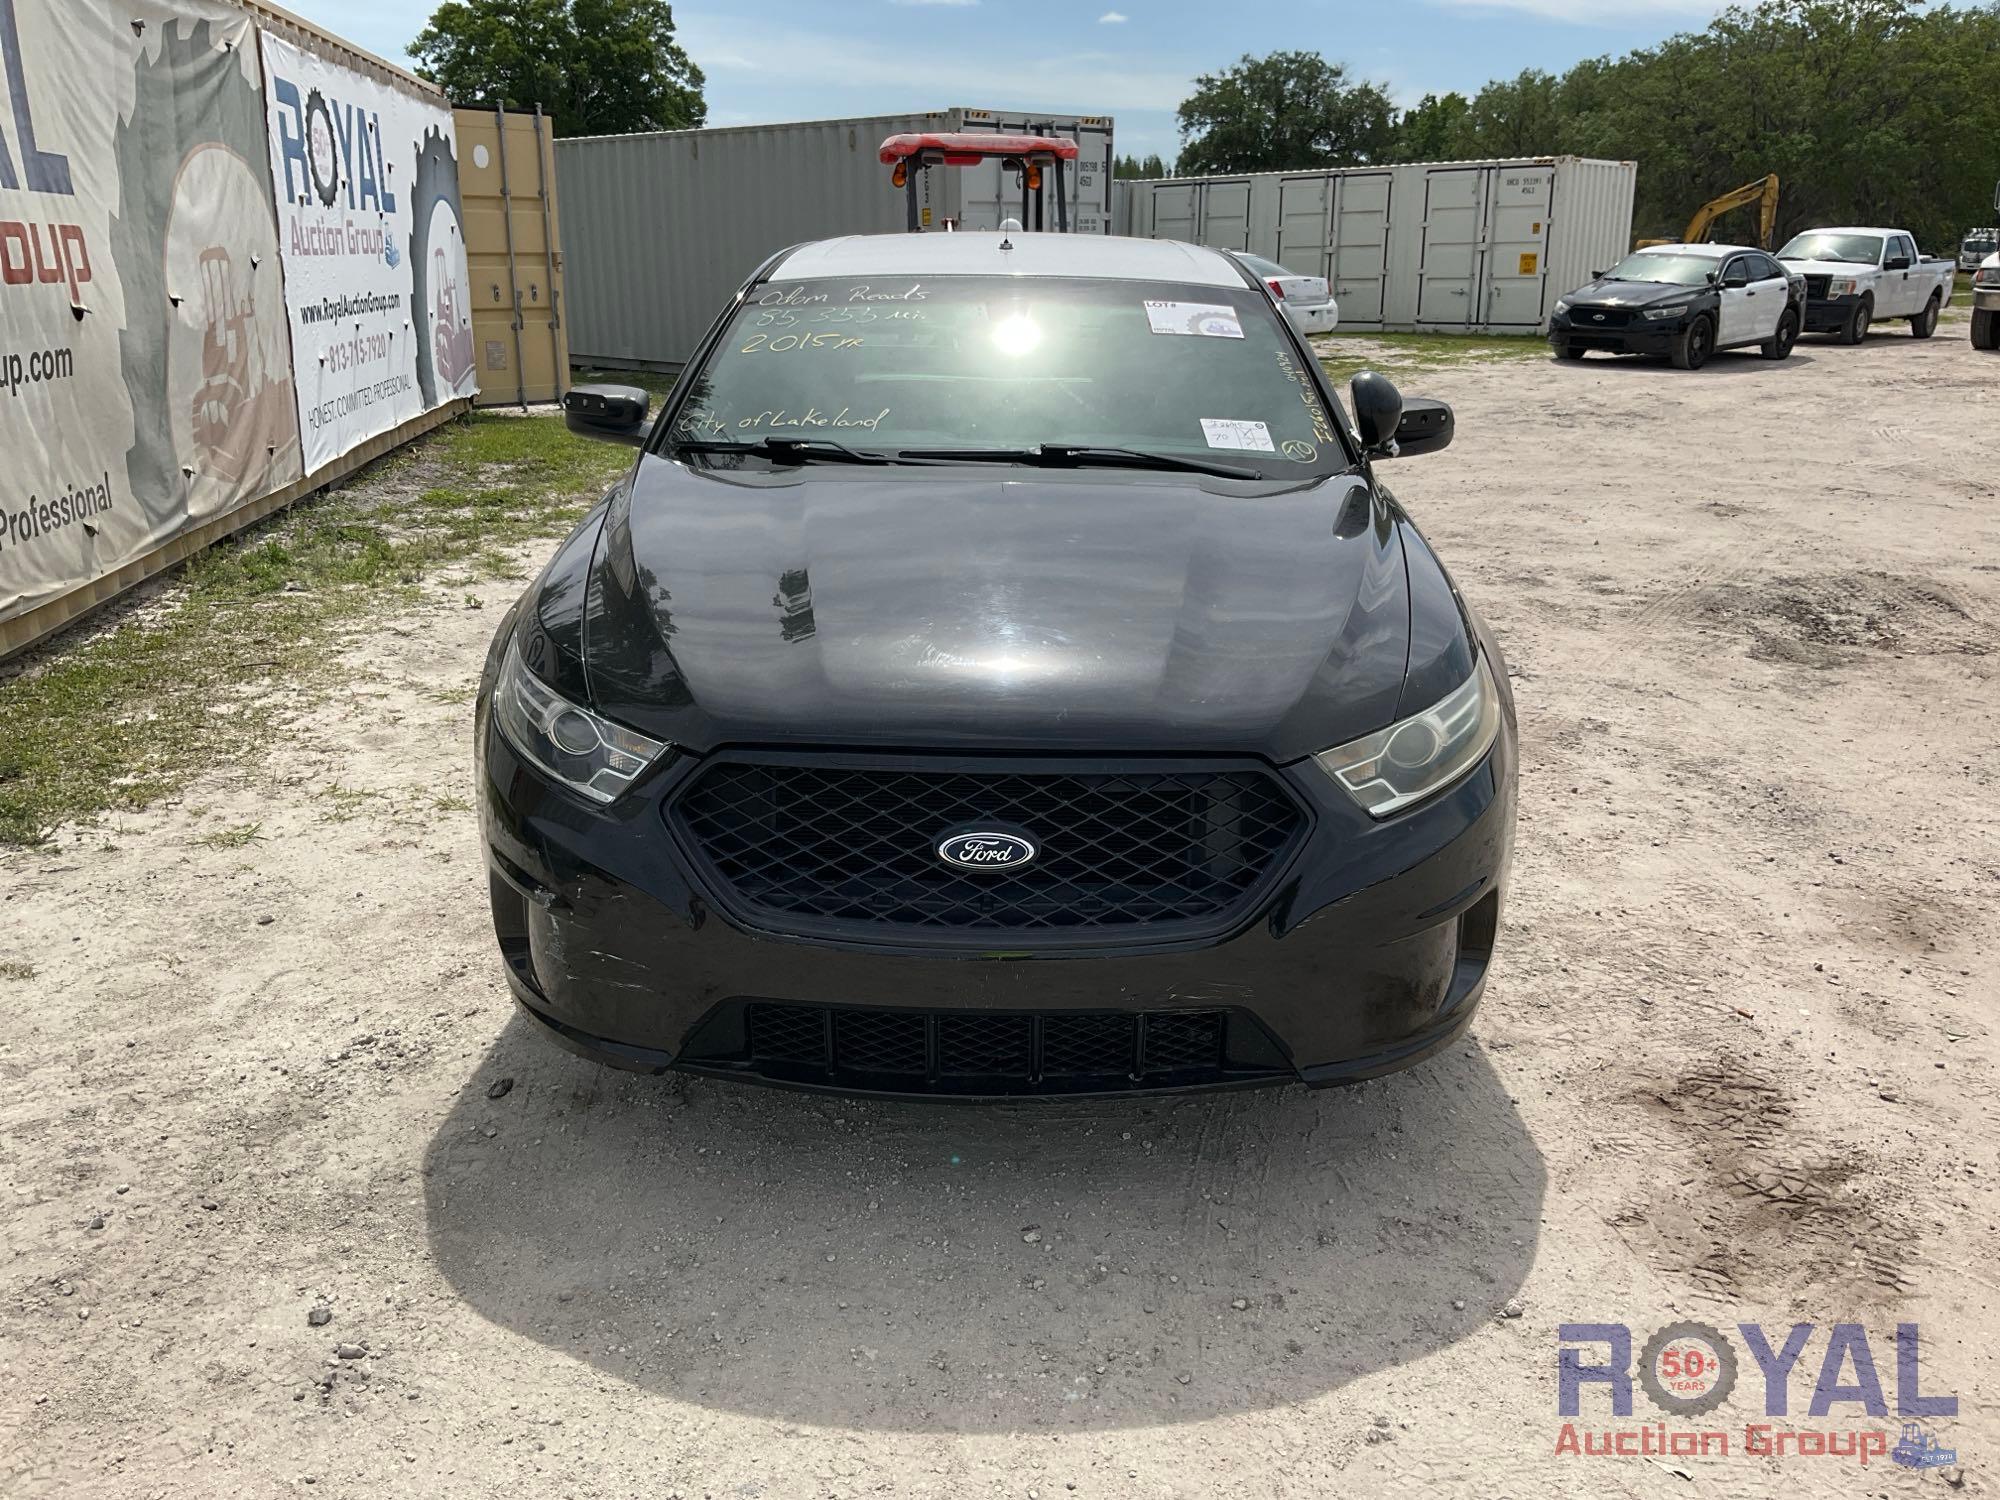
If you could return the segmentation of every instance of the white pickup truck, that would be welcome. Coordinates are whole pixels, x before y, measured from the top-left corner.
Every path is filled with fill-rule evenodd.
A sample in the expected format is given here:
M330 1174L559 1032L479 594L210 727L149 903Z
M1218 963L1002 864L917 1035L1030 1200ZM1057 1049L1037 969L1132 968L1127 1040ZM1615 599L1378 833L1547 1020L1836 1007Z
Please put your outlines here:
M1845 344L1859 344L1866 336L1871 322L1905 318L1916 338L1929 338L1950 295L1955 266L1953 260L1922 257L1908 231L1876 227L1817 228L1799 233L1778 252L1778 259L1807 278L1806 332L1835 332Z
M2000 350L2000 252L1987 256L1974 273L1972 288L1971 342L1975 348L1985 350Z

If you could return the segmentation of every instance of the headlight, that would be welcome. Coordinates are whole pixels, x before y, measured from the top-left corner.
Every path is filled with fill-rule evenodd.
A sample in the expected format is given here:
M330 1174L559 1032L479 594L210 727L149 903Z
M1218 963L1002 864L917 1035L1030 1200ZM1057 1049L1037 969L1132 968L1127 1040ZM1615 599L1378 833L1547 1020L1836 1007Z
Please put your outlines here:
M608 721L557 694L525 667L517 641L510 641L494 693L492 712L510 744L529 762L586 798L609 804L671 746Z
M1859 281L1854 278L1831 278L1828 283L1828 295L1835 297L1853 295L1859 290Z
M1316 762L1376 818L1385 817L1444 788L1476 766L1493 744L1501 720L1501 701L1484 653L1467 681L1430 708L1382 730L1314 756Z
M1664 306L1648 307L1642 310L1644 318L1652 321L1681 316L1688 311L1693 303L1686 301Z
M1979 286L1986 287L2000 286L2000 267L1981 268L1974 277L1974 284Z
M1553 314L1559 315L1569 312L1572 305L1568 297L1559 297L1553 308Z

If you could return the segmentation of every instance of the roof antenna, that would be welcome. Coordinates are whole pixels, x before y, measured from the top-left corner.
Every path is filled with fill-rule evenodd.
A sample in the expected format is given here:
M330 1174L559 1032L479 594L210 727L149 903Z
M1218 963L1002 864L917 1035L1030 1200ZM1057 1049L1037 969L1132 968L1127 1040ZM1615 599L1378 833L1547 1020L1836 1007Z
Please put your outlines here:
M998 248L1003 251L1010 251L1013 247L1011 240L1006 237L1011 232L1017 232L1022 230L1022 226L1019 220L1010 216L1003 219L999 227L1003 238Z

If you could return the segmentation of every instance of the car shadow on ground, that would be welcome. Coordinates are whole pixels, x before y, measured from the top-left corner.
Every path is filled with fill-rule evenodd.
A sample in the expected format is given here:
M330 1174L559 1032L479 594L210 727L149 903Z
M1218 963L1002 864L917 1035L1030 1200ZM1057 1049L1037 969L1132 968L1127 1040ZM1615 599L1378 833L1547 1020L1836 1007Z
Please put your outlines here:
M1298 1087L1146 1099L949 1104L861 1101L696 1079L634 1077L555 1053L516 1015L472 1078L425 1153L427 1228L436 1265L470 1307L495 1323L646 1390L769 1419L880 1429L959 1432L1163 1424L1286 1405L1444 1348L1498 1317L1531 1263L1546 1185L1543 1162L1485 1053L1469 1041L1403 1075L1319 1094Z
M1592 354L1579 361L1550 359L1550 365L1567 372L1597 373L1610 371L1663 373L1701 378L1716 375L1774 373L1795 365L1807 366L1813 364L1817 356L1809 351L1813 346L1801 341L1785 361L1765 360L1754 348L1716 351L1699 370L1684 372L1675 370L1668 359L1647 356Z

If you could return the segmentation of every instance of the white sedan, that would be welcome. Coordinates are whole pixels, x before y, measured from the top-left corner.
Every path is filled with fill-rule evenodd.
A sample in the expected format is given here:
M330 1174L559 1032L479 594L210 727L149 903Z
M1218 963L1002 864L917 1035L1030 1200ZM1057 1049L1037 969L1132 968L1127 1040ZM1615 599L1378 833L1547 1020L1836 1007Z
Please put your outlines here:
M1261 279L1299 334L1308 336L1334 332L1338 322L1338 308L1326 278L1295 274L1274 262L1245 252L1230 252L1232 257Z

